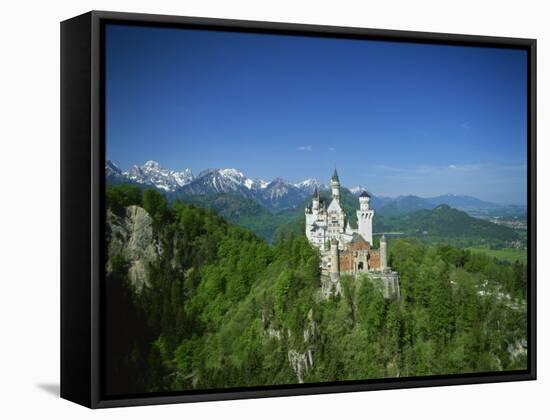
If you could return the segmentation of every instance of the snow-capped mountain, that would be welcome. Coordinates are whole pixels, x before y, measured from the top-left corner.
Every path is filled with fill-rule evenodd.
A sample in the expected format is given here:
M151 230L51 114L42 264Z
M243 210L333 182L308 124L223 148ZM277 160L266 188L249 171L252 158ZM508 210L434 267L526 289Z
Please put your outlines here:
M270 183L261 179L251 179L247 178L244 184L248 189L256 191L263 189L265 189L269 184Z
M361 193L361 192L365 190L362 186L356 186L348 189L354 194L357 195Z
M175 193L178 197L183 197L191 195L206 195L224 193L237 194L244 197L252 199L271 211L278 211L295 207L304 200L303 199L309 195L309 191L300 189L280 178L278 178L270 182L259 179L255 179L247 178L240 170L229 168L223 169L209 169L202 172L190 183L178 189Z
M107 182L112 184L127 183L134 183L151 186L166 192L172 192L181 187L191 182L194 178L190 169L186 169L182 171L175 171L163 168L156 161L148 161L142 166L133 165L128 171L123 171L115 164L111 161L107 159L105 167Z
M310 195L309 190L301 189L285 181L281 178L276 178L263 189L257 192L256 199L265 207L272 211L280 211L285 209L294 208Z
M252 179L245 176L240 170L232 168L214 169L206 169L194 177L190 169L179 172L164 168L154 161L149 161L141 166L135 165L125 172L121 171L113 162L107 160L106 167L107 182L112 184L129 183L151 186L172 196L182 198L194 195L207 195L225 193L235 194L252 199L271 211L275 212L296 207L303 204L305 199L310 198L315 189L323 190L329 188L315 179L307 179L301 182L293 184L286 181L281 178L276 178L270 182L260 179Z
M109 160L107 160L105 167L105 173L107 182L113 184L123 183L127 181L126 177L123 173L118 166Z
M154 161L148 161L143 166L134 165L127 171L123 171L111 161L107 161L105 169L108 183L114 184L129 183L151 186L170 195L181 198L192 195L206 195L224 193L236 194L254 200L271 211L280 211L301 205L306 198L310 197L316 187L320 189L327 188L316 179L308 179L299 183L293 184L286 181L281 178L277 178L269 182L262 179L254 179L246 177L240 170L232 168L214 169L206 169L194 177L190 169L182 171L176 171L164 168Z
M313 194L313 193L316 187L319 190L325 190L329 188L326 184L322 184L319 180L311 178L312 179L307 179L301 182L294 184L295 187L302 191L309 194Z
M144 184L151 185L161 190L169 192L175 191L178 188L188 184L193 180L193 175L190 169L186 169L182 171L175 171L164 168L154 161L148 161L142 166L133 165L125 174L131 181L140 184Z
M250 196L254 181L246 178L242 172L236 169L228 168L224 169L208 169L201 172L192 182L178 189L178 194L183 195L206 195L216 193L237 193L246 196Z
M190 183L178 189L176 194L181 197L187 195L206 195L220 193L227 193L238 194L244 197L253 199L267 208L272 211L277 211L294 207L304 199L309 193L296 187L280 178L277 178L269 183L260 179L252 179L248 178L239 170L227 168L228 169L209 169L202 172Z

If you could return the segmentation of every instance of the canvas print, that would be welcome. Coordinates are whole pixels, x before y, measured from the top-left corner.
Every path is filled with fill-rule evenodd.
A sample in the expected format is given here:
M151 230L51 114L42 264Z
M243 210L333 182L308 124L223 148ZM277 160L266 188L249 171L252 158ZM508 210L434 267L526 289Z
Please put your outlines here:
M253 388L527 370L527 54L525 50L436 44L117 24L105 27L105 274L102 285L102 324L103 390L109 396Z

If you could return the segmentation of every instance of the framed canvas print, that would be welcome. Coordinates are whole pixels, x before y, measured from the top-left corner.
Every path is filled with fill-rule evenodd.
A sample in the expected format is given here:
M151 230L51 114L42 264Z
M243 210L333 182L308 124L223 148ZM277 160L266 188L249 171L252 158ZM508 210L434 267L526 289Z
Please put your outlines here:
M91 12L61 23L61 395L65 398L92 408L119 406L525 380L536 379L535 148L535 40L103 12Z

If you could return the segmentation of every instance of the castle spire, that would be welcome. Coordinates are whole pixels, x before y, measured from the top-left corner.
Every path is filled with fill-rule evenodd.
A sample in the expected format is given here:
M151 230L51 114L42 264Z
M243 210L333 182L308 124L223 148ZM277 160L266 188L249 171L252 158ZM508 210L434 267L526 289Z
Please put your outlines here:
M337 167L335 167L333 175L331 180L335 182L339 182L339 179L338 174L336 168Z
M333 199L335 199L339 202L340 196L340 184L338 174L336 169L335 167L333 175L330 182L331 186Z

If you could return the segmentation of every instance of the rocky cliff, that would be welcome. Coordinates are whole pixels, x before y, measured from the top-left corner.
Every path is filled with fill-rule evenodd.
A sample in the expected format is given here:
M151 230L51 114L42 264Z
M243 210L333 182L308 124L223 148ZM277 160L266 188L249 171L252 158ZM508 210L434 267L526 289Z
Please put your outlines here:
M154 235L153 226L153 220L149 214L142 208L135 205L131 205L126 208L123 215L115 215L110 209L107 213L106 224L106 240L108 244L108 251L107 271L111 271L111 262L114 256L121 256L129 264L128 277L133 287L138 291L145 285L148 285L148 268L150 263L156 261L160 253L160 247Z

